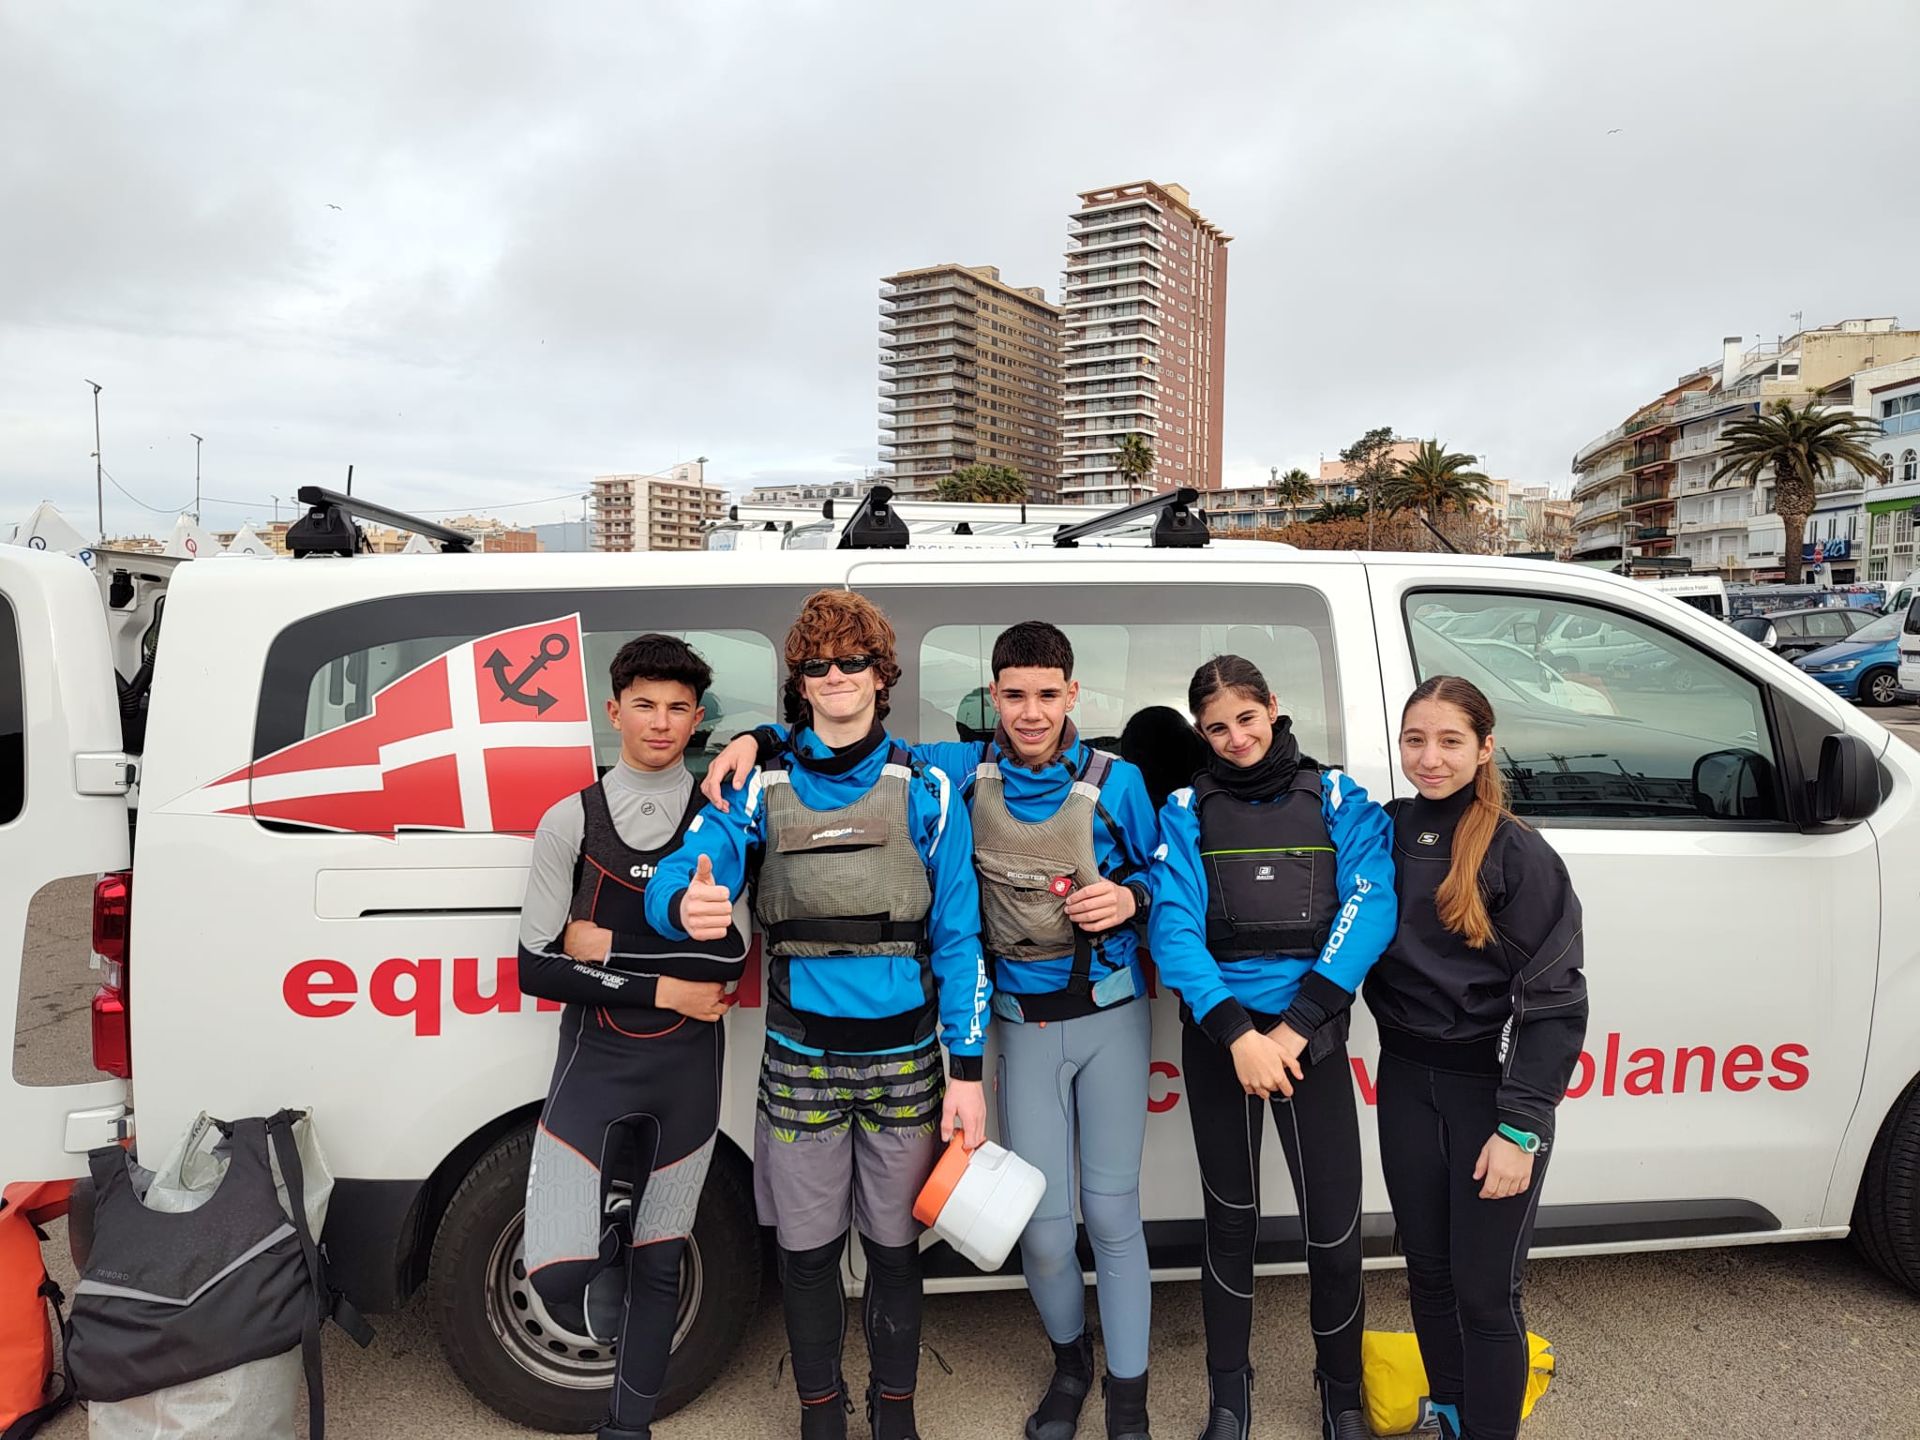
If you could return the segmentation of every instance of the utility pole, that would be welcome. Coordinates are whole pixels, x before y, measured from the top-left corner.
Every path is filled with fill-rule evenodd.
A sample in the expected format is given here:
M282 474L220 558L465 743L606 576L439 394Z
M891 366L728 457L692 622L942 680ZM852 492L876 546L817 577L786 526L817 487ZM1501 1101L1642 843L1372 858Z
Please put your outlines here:
M92 455L96 462L96 482L98 543L104 546L104 511L103 466L101 454L101 439L99 405L99 395L103 387L98 383L86 380L93 390L93 403L96 432L96 448Z
M190 436L196 441L196 461L195 484L194 518L196 525L201 523L201 448L204 438L196 433L190 432Z

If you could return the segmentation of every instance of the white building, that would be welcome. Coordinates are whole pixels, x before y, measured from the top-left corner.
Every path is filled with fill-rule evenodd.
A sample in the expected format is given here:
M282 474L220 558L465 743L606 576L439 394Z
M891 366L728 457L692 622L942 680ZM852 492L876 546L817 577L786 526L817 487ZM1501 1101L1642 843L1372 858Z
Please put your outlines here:
M1915 569L1914 508L1920 504L1920 364L1906 362L1902 365L1882 367L1885 372L1906 368L1916 373L1901 377L1863 373L1856 410L1878 421L1883 433L1874 448L1885 472L1869 481L1864 495L1866 560L1864 579L1903 579Z
M704 481L704 459L676 464L665 475L621 474L598 476L592 480L591 545L597 551L702 550L706 527L725 517L726 493Z

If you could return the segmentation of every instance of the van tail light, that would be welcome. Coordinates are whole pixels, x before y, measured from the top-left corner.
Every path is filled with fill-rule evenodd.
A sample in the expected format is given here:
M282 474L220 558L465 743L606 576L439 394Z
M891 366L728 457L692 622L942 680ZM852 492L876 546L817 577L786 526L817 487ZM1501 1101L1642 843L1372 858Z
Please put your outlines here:
M92 1059L96 1068L121 1079L130 1078L131 1067L128 1001L128 973L131 891L131 872L116 872L103 876L95 885L92 915L92 946L104 978L91 1003Z

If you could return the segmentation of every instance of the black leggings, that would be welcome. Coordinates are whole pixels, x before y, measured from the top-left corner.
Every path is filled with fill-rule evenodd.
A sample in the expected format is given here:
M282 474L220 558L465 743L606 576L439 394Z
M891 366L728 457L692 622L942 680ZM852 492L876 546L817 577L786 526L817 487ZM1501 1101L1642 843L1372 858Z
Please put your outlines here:
M1352 1075L1343 1046L1307 1067L1290 1100L1276 1095L1270 1103L1302 1216L1310 1285L1310 1325L1315 1340L1317 1370L1335 1410L1359 1407L1364 1310L1360 1216L1361 1157ZM1261 1100L1244 1092L1229 1053L1191 1023L1183 1026L1183 1061L1189 1112L1203 1186L1205 1234L1202 1298L1209 1370L1223 1375L1247 1367L1252 1322L1254 1253L1260 1221L1258 1175L1264 1126Z
M571 1004L563 1013L554 1076L536 1135L527 1195L525 1253L531 1283L556 1323L580 1336L619 1342L610 1418L615 1426L645 1434L660 1394L678 1318L680 1263L715 1146L724 1051L724 1027L657 1010L592 1008Z
M1378 1065L1377 1108L1384 1174L1407 1267L1412 1314L1433 1400L1460 1406L1464 1432L1474 1440L1512 1440L1517 1434L1530 1363L1521 1292L1525 1261L1547 1164L1546 1154L1537 1155L1529 1190L1500 1200L1483 1200L1472 1176L1480 1151L1497 1128L1496 1078L1444 1073L1385 1054Z
M840 1265L846 1239L843 1235L826 1245L803 1251L780 1250L784 1308L797 1391L803 1406L832 1402L842 1393L841 1358L845 1324L845 1302L840 1280ZM882 1246L863 1235L861 1241L868 1268L862 1312L869 1353L872 1384L886 1398L903 1399L912 1396L916 1382L922 1318L922 1272L917 1244Z

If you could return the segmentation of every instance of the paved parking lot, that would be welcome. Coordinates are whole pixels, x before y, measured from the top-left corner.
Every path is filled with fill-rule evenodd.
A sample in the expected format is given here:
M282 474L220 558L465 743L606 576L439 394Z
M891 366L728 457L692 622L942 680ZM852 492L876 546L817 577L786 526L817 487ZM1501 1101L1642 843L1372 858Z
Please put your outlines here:
M1920 1300L1881 1278L1842 1242L1543 1261L1532 1266L1528 1291L1530 1326L1555 1343L1560 1371L1524 1433L1531 1440L1805 1437L1838 1440L1912 1440L1920 1435ZM928 1358L923 1367L920 1414L928 1440L1014 1440L1045 1375L1047 1351L1024 1293L930 1296L925 1333L953 1373ZM367 1354L329 1333L330 1429L339 1440L479 1440L535 1434L504 1422L472 1401L444 1364L420 1304L378 1320L379 1340ZM791 1382L775 1374L785 1347L776 1294L769 1288L750 1338L722 1380L693 1406L656 1427L661 1440L756 1440L793 1434ZM1258 1282L1256 1433L1271 1440L1313 1436L1305 1281L1287 1276ZM1197 1429L1205 1393L1197 1284L1157 1286L1152 1412L1157 1434L1183 1440ZM23 1072L84 1041L85 1017L61 994L29 997L37 1028ZM1369 1320L1374 1328L1409 1328L1404 1278L1384 1269L1368 1274ZM1908 743L1920 748L1920 706L1878 712ZM45 1434L70 1440L85 1434L84 1417L70 1414ZM849 1376L857 1389L865 1380L857 1337L849 1347ZM1101 1433L1091 1411L1081 1434ZM63 1236L56 1234L55 1257L64 1264Z

